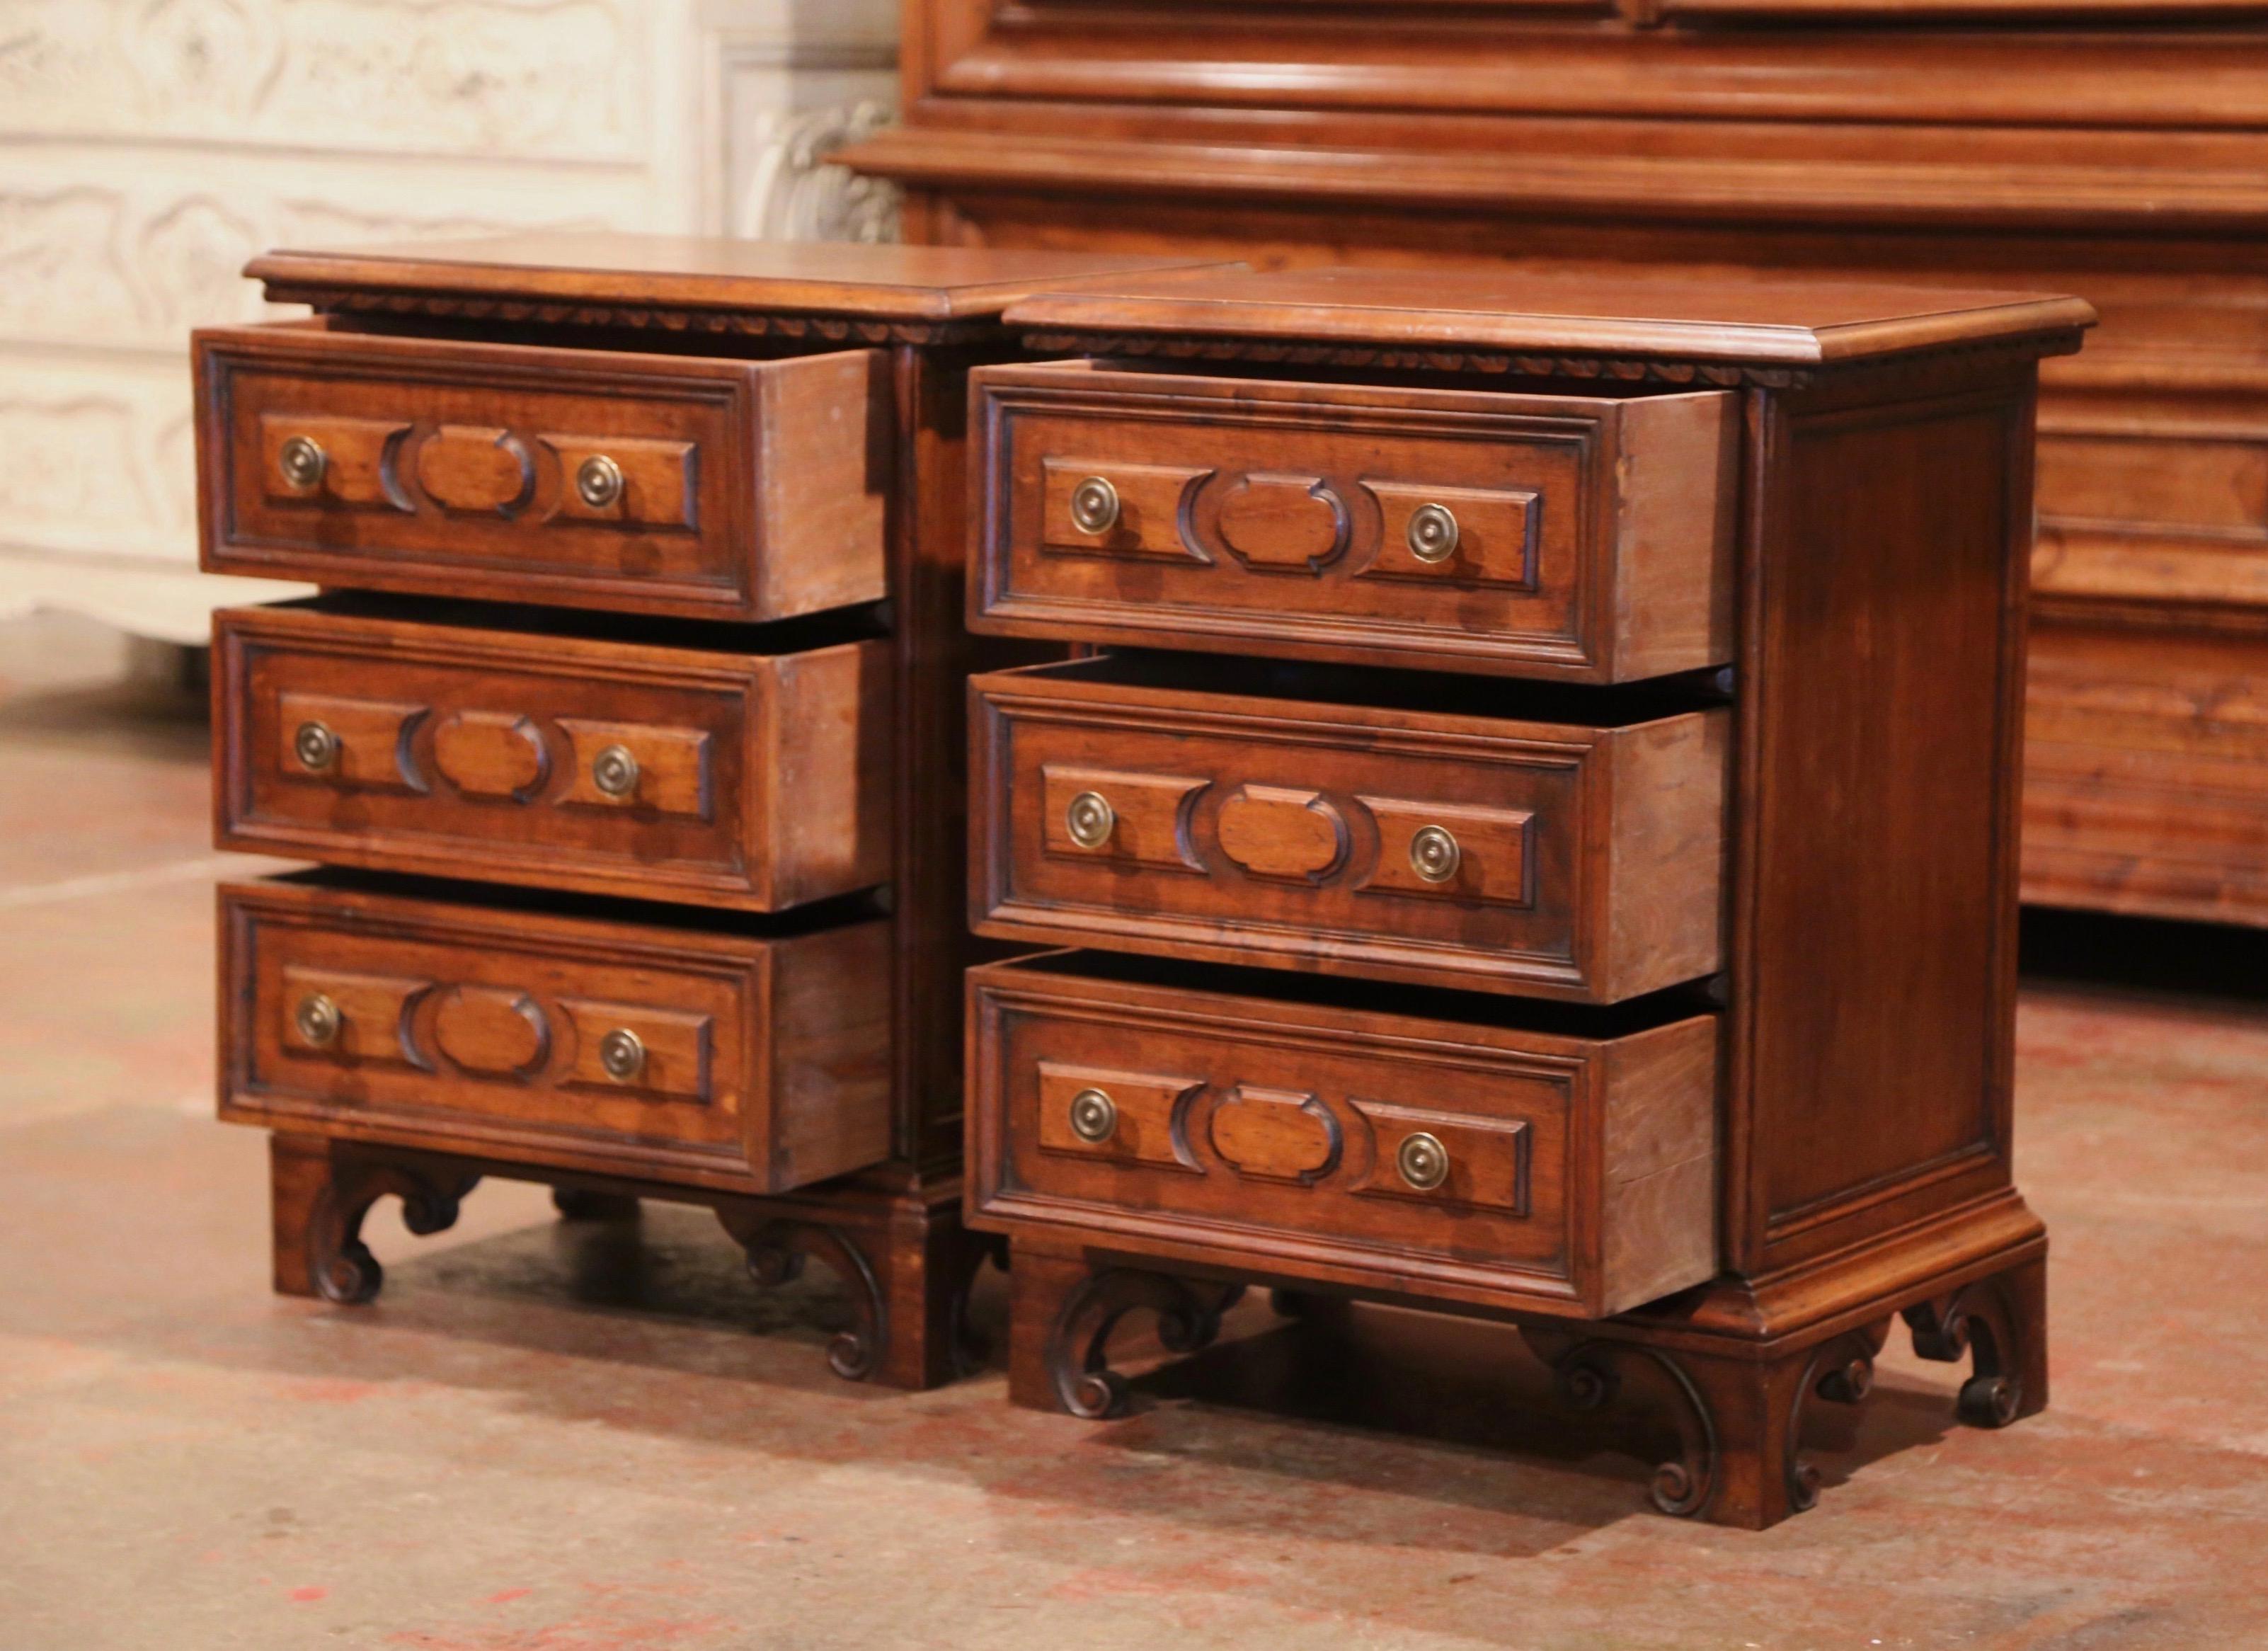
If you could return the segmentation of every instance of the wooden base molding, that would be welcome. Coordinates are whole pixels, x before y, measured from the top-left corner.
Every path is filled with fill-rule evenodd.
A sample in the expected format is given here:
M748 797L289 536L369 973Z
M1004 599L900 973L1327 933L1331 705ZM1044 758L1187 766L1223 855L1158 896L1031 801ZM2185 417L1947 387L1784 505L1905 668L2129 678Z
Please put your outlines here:
M1735 1324L1758 1298L1742 1281L1726 1278L1641 1313L1587 1323L1509 1313L1470 1314L1517 1325L1526 1344L1552 1371L1560 1401L1579 1411L1639 1405L1661 1413L1676 1431L1679 1452L1655 1467L1650 1500L1663 1514L1759 1530L1816 1504L1822 1476L1800 1451L1804 1419L1811 1404L1861 1404L1872 1392L1874 1360L1902 1316L1922 1358L1972 1364L1955 1405L1961 1423L1994 1429L2044 1409L2047 1400L2044 1235L2035 1226L2028 1239L1933 1276L1902 1276L1896 1265L1880 1268L1873 1293L1852 1294L1830 1267L1812 1269L1811 1286L1845 1286L1830 1310L1798 1317L1801 1280L1780 1280L1781 1323ZM1127 1413L1131 1390L1126 1377L1109 1367L1108 1342L1123 1320L1138 1310L1155 1315L1158 1338L1169 1352L1185 1356L1207 1347L1219 1333L1221 1314L1243 1294L1241 1282L1166 1273L1126 1255L1058 1248L1019 1238L1012 1269L1010 1396L1017 1404L1101 1420ZM1351 1301L1409 1300L1299 1284L1275 1287L1270 1305L1285 1316L1314 1320ZM1906 1260L1940 1246L1944 1234L1911 1235Z
M987 1349L968 1322L967 1296L985 1258L1002 1258L998 1242L961 1227L957 1183L897 1189L852 1183L790 1198L744 1197L674 1185L578 1176L554 1185L553 1199L563 1220L634 1220L644 1198L708 1206L746 1254L751 1277L767 1286L792 1281L814 1259L836 1279L852 1313L852 1324L830 1344L827 1362L843 1379L922 1390L973 1373L983 1366ZM422 1237L453 1227L463 1198L482 1177L543 1180L540 1167L462 1159L277 1131L270 1135L275 1289L279 1293L359 1305L378 1296L384 1272L358 1235L364 1215L384 1196L401 1199L405 1226Z

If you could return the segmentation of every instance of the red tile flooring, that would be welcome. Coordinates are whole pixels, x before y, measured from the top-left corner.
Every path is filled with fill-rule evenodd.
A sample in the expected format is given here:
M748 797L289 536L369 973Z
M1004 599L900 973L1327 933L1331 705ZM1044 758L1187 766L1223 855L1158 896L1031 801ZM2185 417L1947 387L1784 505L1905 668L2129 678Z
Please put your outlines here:
M1820 1507L1761 1536L1668 1521L1645 1508L1647 1462L1594 1421L1568 1419L1516 1341L1492 1328L1364 1311L1338 1329L1289 1324L1248 1301L1218 1348L1145 1378L1138 1415L1101 1426L1009 1409L997 1373L930 1395L898 1396L836 1382L821 1359L836 1307L823 1277L762 1293L707 1217L654 1207L637 1227L557 1223L534 1188L484 1185L449 1235L414 1241L386 1213L372 1223L390 1279L379 1304L343 1310L267 1294L261 1140L210 1121L210 881L201 728L183 706L71 677L72 649L25 626L0 626L0 1651L342 1646L549 1651L632 1647L2001 1647L2064 1651L2268 1647L2268 1005L2035 979L2020 1020L2019 1177L2052 1228L2053 1408L1999 1434L1951 1425L1952 1369L1914 1360L1899 1335L1862 1411L1816 1406ZM2268 975L2182 957L2212 936L2042 921L2038 961L2099 970L2153 940L2207 984L2256 989Z

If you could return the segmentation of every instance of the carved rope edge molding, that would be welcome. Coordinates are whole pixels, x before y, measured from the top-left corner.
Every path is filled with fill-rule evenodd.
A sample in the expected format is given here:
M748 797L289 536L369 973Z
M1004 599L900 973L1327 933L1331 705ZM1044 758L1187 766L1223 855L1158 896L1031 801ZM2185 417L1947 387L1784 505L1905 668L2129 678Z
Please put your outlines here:
M991 321L885 321L833 313L786 313L760 311L561 302L437 294L376 293L271 283L266 291L270 303L305 303L323 313L409 314L558 325L821 339L830 342L945 343L983 336L998 331Z
M1832 377L1887 374L1935 366L1950 357L1969 356L2019 365L2078 349L2080 334L2076 328L2014 339L1993 339L1933 347L1886 357L1798 367L1764 366L1663 357L1632 359L1587 355L1532 354L1469 349L1414 350L1231 336L1028 330L1020 338L1027 350L1040 353L1199 360L1233 360L1271 364L1665 383L1689 386L1803 390Z

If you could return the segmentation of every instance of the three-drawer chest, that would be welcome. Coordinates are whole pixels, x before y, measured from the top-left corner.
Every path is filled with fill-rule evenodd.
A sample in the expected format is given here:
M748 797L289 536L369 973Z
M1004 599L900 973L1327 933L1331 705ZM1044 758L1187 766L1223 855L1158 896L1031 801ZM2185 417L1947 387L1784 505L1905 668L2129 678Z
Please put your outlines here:
M413 1232L443 1229L483 1174L548 1181L570 1217L627 1217L644 1197L712 1205L762 1279L786 1278L813 1256L841 1278L853 1316L829 1357L840 1375L924 1387L968 1365L961 1301L983 1248L961 1226L960 990L963 963L961 507L967 371L1016 353L998 320L1006 302L1067 280L1170 260L541 235L364 253L277 252L252 265L271 299L312 305L313 321L200 333L195 342L203 565L320 586L317 599L220 613L215 629L216 828L222 846L319 862L322 869L222 888L220 1116L271 1130L275 1287L358 1302L381 1282L359 1227L376 1198L398 1195Z
M205 565L312 583L321 593L216 619L216 824L222 845L318 864L221 890L221 1116L271 1131L275 1286L354 1302L379 1287L360 1224L381 1196L431 1233L483 1175L547 1182L570 1219L627 1219L646 1198L710 1205L766 1281L821 1260L851 1304L834 1368L910 1388L972 1367L964 1294L985 1254L1011 1260L1011 1396L1097 1418L1128 1402L1110 1340L1138 1308L1175 1353L1202 1347L1248 1284L1294 1314L1361 1301L1509 1321L1580 1407L1650 1397L1682 1441L1653 1479L1664 1510L1759 1527L1812 1504L1807 1409L1859 1400L1896 1319L1926 1358L1970 1361L1959 1414L1999 1426L2046 1403L2045 1235L2011 1179L2016 810L2036 378L2094 319L2075 299L1845 286L1239 269L969 249L793 247L565 235L372 253L274 253L252 271L313 320L197 336Z
M978 933L1050 949L971 969L968 994L970 1220L1012 1242L1012 1394L1023 1404L1101 1417L1126 1400L1108 1342L1129 1311L1153 1312L1169 1351L1201 1347L1246 1282L1271 1285L1286 1311L1349 1297L1512 1320L1580 1406L1643 1388L1669 1411L1683 1442L1653 1482L1664 1510L1756 1528L1811 1504L1818 1481L1799 1448L1808 1404L1859 1400L1899 1315L1925 1357L1972 1360L1960 1414L1997 1426L2045 1404L2044 1234L2010 1180L2018 759L2036 362L2075 349L2093 312L2074 299L1897 289L1339 270L1113 277L1018 301L1005 314L1038 358L973 374L969 626L983 635L1081 645L1078 657L978 674L971 682L970 913Z

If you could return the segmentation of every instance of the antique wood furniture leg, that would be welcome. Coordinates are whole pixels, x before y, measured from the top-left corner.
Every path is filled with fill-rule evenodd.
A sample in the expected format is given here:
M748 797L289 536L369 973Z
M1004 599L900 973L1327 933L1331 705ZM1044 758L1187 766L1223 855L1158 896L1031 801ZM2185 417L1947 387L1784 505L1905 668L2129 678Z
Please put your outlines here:
M837 1279L853 1311L854 1323L829 1348L829 1366L843 1378L917 1390L942 1384L981 1368L984 1348L968 1322L968 1295L976 1273L993 1249L985 1236L968 1231L960 1219L957 1189L947 1186L945 1198L902 1196L861 1208L843 1204L793 1208L770 1200L725 1201L718 1205L719 1219L747 1253L751 1277L771 1286L799 1277L806 1258L817 1260Z
M1091 1419L1122 1414L1128 1404L1126 1380L1108 1366L1108 1345L1114 1332L1130 1313L1150 1315L1160 1344L1176 1355L1199 1352L1219 1337L1221 1316L1241 1298L1243 1286L1192 1280L1140 1267L1019 1246L1013 1254L1010 1391L1012 1401L1031 1409L1058 1410Z
M1889 1328L1903 1315L1925 1357L1973 1360L1959 1414L1996 1426L2045 1403L2044 1233L2010 1176L2025 587L2038 360L2075 350L2090 310L2055 296L1349 270L1109 281L1021 301L1008 314L1035 348L1086 359L979 368L970 624L983 633L1093 645L1088 656L973 677L970 912L982 935L1065 949L972 969L967 991L971 1219L1015 1245L1011 1391L1020 1403L1107 1417L1128 1395L1107 1361L1112 1330L1140 1308L1170 1352L1200 1347L1219 1327L1216 1279L1264 1280L1292 1312L1348 1298L1491 1317L1520 1325L1579 1406L1629 1397L1661 1411L1682 1441L1652 1487L1664 1512L1759 1529L1814 1505L1821 1479L1801 1452L1812 1406L1863 1402Z
M1974 1426L1998 1427L2045 1409L2049 1391L2044 1256L2031 1258L1902 1309L1918 1352L1924 1358L1958 1364L1966 1357L1972 1371L1959 1392L1959 1419Z
M384 1271L359 1237L362 1220L379 1198L391 1195L401 1199L403 1224L416 1235L431 1235L454 1226L462 1198L478 1181L478 1176L394 1161L313 1138L277 1131L270 1136L275 1287L281 1294L313 1296L344 1304L365 1303L379 1294Z

